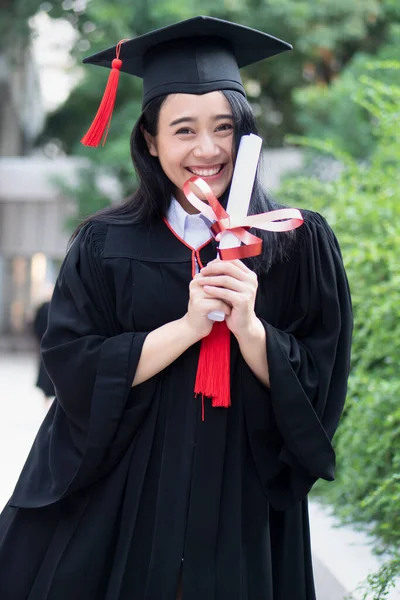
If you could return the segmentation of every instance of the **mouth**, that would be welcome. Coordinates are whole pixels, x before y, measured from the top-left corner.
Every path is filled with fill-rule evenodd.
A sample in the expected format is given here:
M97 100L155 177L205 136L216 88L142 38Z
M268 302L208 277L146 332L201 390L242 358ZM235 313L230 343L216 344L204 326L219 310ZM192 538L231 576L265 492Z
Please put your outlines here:
M200 177L207 180L213 179L218 177L226 167L226 164L218 164L220 165L215 165L208 167L199 167L195 166L189 167L185 167L186 170L193 175Z

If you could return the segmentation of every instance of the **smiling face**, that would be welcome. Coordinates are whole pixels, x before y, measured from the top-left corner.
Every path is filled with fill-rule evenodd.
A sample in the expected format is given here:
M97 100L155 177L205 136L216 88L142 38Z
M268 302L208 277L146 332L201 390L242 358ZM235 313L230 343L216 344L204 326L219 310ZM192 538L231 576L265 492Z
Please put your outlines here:
M164 172L176 188L176 198L188 212L197 212L186 199L182 191L183 185L190 177L197 175L204 179L209 185L217 198L221 197L231 181L233 170L234 129L232 111L229 103L221 92L217 91L202 95L178 94L169 95L160 110L157 135L152 137L148 132L144 132L150 154L158 158Z

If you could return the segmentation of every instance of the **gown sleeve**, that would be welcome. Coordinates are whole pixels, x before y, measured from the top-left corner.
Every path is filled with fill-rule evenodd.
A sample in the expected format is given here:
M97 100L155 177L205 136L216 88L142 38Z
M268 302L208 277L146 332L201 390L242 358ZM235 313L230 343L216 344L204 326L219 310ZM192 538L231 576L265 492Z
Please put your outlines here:
M265 486L276 508L284 508L296 501L303 499L317 479L333 480L335 471L335 454L331 441L338 425L345 401L350 364L350 355L353 319L350 293L338 243L332 231L322 216L312 213L306 217L301 234L300 247L294 260L298 260L296 290L292 297L293 304L284 327L280 328L263 321L266 331L268 364L270 381L269 398L271 410L280 441L277 457L280 466Z
M48 326L42 342L42 356L47 371L55 386L56 398L40 429L9 504L13 506L26 507L45 506L89 485L104 475L120 458L126 450L143 415L143 405L136 406L132 400L132 384L146 334L145 332L118 332L113 301L102 267L102 253L107 225L91 223L83 229L73 243L62 265L50 306ZM121 425L122 415L130 408L129 430L125 423Z

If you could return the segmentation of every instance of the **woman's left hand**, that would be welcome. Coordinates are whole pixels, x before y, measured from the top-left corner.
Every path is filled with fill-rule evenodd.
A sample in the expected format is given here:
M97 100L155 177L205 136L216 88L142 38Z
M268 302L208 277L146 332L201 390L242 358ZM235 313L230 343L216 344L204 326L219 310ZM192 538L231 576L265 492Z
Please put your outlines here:
M226 317L227 326L237 339L247 335L251 334L258 325L258 320L254 312L255 302L258 285L257 275L247 267L240 260L226 261L216 259L210 263L200 271L201 278L197 280L200 285L204 286L204 290L210 297L220 299L232 307L231 315Z

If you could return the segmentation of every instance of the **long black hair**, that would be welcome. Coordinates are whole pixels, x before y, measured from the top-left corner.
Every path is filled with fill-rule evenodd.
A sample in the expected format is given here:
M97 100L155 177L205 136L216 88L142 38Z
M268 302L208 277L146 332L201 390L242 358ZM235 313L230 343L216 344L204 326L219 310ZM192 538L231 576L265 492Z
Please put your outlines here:
M162 96L151 101L144 109L133 129L130 141L131 157L139 182L139 188L120 205L107 207L88 217L81 222L71 236L71 244L81 229L89 222L97 221L118 224L140 223L149 224L166 216L175 190L173 184L164 173L157 157L150 156L143 130L153 136L157 136L159 112L167 96ZM292 244L293 232L281 233L266 232L258 230L257 235L263 239L263 254L255 259L249 259L249 264L256 272L267 271L273 263L280 262L285 259ZM233 114L235 154L237 153L241 137L252 133L257 134L257 125L251 108L245 97L236 91L224 90L223 93L230 105ZM266 194L261 184L259 168L255 181L248 214L257 214L281 207ZM226 206L229 188L220 199L221 203Z

